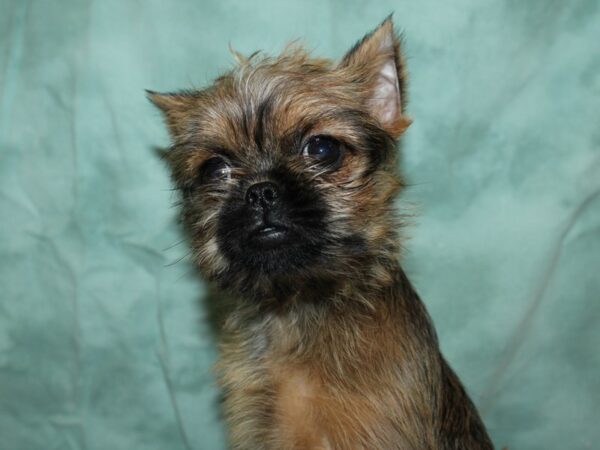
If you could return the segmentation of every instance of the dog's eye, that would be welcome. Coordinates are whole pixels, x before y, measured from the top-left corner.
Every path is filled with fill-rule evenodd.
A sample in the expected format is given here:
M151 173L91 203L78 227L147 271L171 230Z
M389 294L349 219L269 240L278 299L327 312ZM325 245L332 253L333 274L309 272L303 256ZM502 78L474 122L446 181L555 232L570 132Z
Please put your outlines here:
M313 158L325 165L335 168L339 167L342 158L343 148L339 141L331 137L325 136L314 136L306 143L302 151L303 155Z
M199 177L199 181L202 183L209 182L221 179L226 179L230 177L231 167L226 160L220 157L212 157L203 163L200 169Z

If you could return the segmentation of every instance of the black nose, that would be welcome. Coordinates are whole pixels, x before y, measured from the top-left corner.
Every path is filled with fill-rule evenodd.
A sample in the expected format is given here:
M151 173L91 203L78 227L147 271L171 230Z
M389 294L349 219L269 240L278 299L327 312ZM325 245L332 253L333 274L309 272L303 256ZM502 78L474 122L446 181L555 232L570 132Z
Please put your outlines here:
M246 193L246 203L254 208L260 208L267 209L273 207L279 200L280 193L277 185L271 182L260 182L249 187Z

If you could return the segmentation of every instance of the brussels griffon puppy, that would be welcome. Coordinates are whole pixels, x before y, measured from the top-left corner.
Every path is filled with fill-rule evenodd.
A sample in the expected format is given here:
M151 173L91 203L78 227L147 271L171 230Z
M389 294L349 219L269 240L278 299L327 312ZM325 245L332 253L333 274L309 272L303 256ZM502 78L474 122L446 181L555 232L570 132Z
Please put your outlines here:
M239 64L205 89L168 94L148 93L152 102L162 111L173 142L165 155L181 197L182 221L191 241L193 258L203 275L234 302L222 326L221 357L217 365L232 448L243 450L426 450L469 450L493 448L481 419L458 379L441 355L433 326L422 303L399 265L398 222L393 200L403 184L397 173L395 143L411 122L406 113L406 75L399 42L390 17L355 45L339 62L313 58L298 46L289 47L278 57L256 54L248 58L234 52Z

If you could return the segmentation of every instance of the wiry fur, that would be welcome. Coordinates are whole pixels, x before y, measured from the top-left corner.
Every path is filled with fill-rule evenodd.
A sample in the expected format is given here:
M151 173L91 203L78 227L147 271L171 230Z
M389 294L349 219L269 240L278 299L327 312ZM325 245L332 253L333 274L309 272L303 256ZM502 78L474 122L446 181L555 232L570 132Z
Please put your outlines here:
M206 90L168 94L150 93L150 98L163 112L174 143L166 155L182 197L182 220L191 240L193 257L204 276L234 300L223 329L219 375L224 394L232 447L239 450L372 449L492 449L486 431L462 386L439 352L437 338L424 307L398 264L398 221L392 202L402 183L396 171L394 142L411 122L404 113L406 76L398 42L390 18L360 42L338 63L310 57L301 47L291 46L278 57L236 55L240 65L219 78ZM244 194L251 184L266 180L282 185L290 221L298 223L297 237L289 249L258 252L244 250ZM309 135L332 135L347 149L340 169L331 171L302 156L301 147ZM218 154L232 162L231 178L218 183L202 183L197 176L204 162ZM393 103L377 97L377 91L396 96ZM391 79L389 69L381 78L382 68L391 61L395 70Z

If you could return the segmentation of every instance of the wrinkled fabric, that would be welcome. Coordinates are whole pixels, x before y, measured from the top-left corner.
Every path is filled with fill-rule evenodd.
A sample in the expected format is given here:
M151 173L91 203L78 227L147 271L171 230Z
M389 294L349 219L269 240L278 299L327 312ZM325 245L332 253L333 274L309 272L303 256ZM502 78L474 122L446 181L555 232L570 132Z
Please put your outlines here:
M117 0L44 2L0 0L0 450L225 449L218 394L210 368L216 356L214 333L206 319L205 290L189 262L188 251L177 224L175 202L167 171L153 150L169 143L159 114L144 97L144 88L164 91L202 86L233 63L227 44L246 54L258 49L277 52L288 40L300 37L318 54L336 58L391 12L403 33L410 77L408 110L415 121L403 138L401 164L409 185L397 205L406 218L403 264L433 316L444 352L477 403L496 445L517 449L591 449L600 446L600 271L600 53L598 49L600 4L597 0L558 1L382 1L310 0L287 2Z

